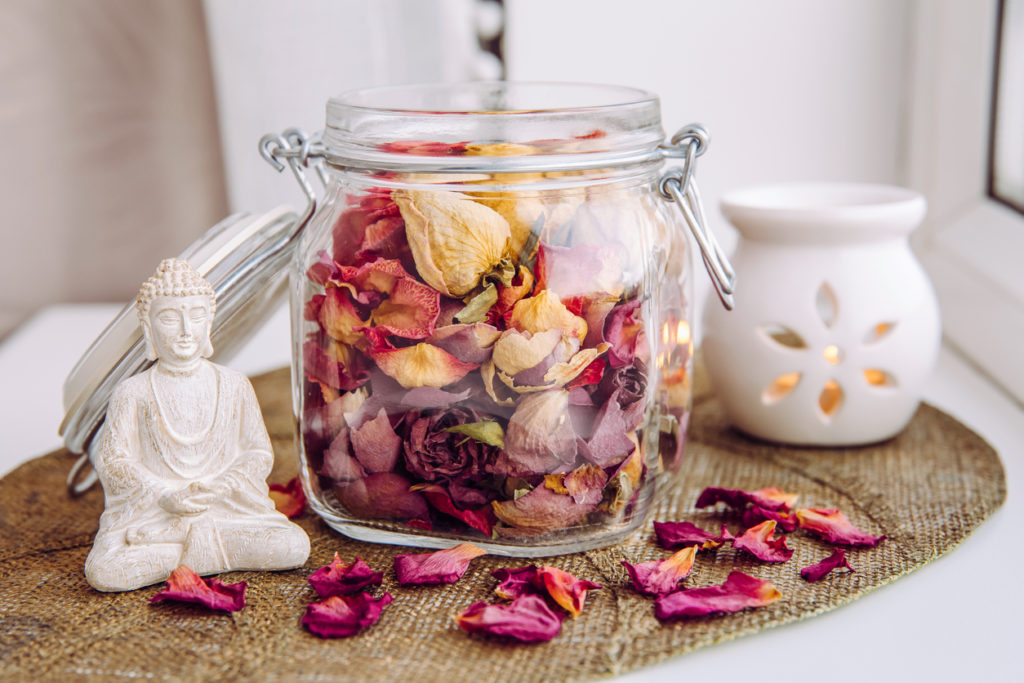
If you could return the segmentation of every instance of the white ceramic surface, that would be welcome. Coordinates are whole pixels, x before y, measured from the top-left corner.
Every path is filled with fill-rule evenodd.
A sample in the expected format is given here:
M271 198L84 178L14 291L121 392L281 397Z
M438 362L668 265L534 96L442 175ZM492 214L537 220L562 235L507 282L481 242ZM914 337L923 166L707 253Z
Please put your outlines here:
M738 274L734 310L730 313L715 305L706 306L704 349L711 380L731 422L742 431L766 440L805 445L851 445L881 441L898 433L912 417L937 356L941 334L938 308L931 284L909 248L907 238L926 213L925 199L913 191L892 186L848 183L813 183L758 187L729 193L722 200L722 211L742 236L732 261Z

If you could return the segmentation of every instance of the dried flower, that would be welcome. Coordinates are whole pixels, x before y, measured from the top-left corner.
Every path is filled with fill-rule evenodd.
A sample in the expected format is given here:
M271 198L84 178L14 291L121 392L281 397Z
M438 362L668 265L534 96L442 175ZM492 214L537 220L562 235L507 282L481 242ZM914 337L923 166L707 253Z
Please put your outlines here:
M745 532L732 540L734 547L745 551L764 562L787 562L792 556L793 550L787 547L785 535L776 539L772 538L776 525L775 520L767 520L745 531Z
M455 518L461 521L470 527L478 530L486 536L490 538L496 519L495 514L485 498L480 507L464 509L456 506L450 491L440 484L421 484L413 487L413 490L421 492L432 506L440 512Z
M392 597L388 592L376 599L366 593L358 593L351 595L333 595L318 603L310 604L301 622L312 632L323 638L340 638L352 636L378 621L385 606L392 602Z
M689 545L666 559L646 562L634 565L626 561L621 562L629 574L636 590L646 595L656 597L668 594L677 590L679 582L690 574L693 567L697 549L697 545Z
M485 474L487 466L497 457L498 450L494 445L457 431L468 424L479 424L481 420L479 414L470 408L454 407L444 411L432 411L422 414L410 413L407 419L409 425L404 447L405 464L411 473L426 482L464 482L476 480Z
M825 509L803 508L796 511L796 516L801 528L815 533L830 543L857 546L867 546L874 547L887 537L883 536L874 536L862 531L853 525L843 513L836 509Z
M800 576L809 582L817 582L826 576L832 571L840 567L845 567L851 572L856 571L849 563L843 549L839 548L829 556L818 563L801 569Z
M482 602L475 603L454 618L459 627L470 633L479 633L517 640L523 642L538 642L551 640L560 632L563 617L550 609L542 597L532 594L519 596L509 604L497 604L493 605Z
M383 576L382 572L374 572L364 561L357 557L353 563L347 564L342 562L337 551L329 564L318 569L306 579L320 597L354 594L370 586L381 586Z
M581 341L587 336L587 324L585 320L569 311L566 307L551 290L542 290L533 296L519 300L513 307L508 318L508 324L515 329L533 334L550 330L559 330L564 335L570 335Z
M736 612L746 608L765 606L782 596L769 581L760 580L738 571L732 571L724 583L720 585L678 591L658 598L655 605L655 614L658 619L663 621L675 619L702 616L707 614Z
M653 525L658 545L666 549L673 549L681 546L698 545L704 549L719 547L723 541L722 535L716 536L704 530L689 522L662 522L654 521Z
M402 190L391 194L400 209L406 225L406 234L419 274L431 287L447 296L461 297L477 287L483 277L497 268L505 254L511 236L509 224L501 215L461 194L452 192Z
M462 543L451 548L429 553L395 555L394 565L399 585L454 583L460 579L468 568L470 561L474 558L485 554L488 552L470 543Z
M232 612L240 610L245 607L245 593L247 585L245 581L227 585L216 578L203 579L187 566L183 565L172 571L167 580L165 588L150 598L151 604L168 600L201 604L211 609Z
M294 477L286 484L269 484L269 494L275 505L276 509L287 517L292 518L301 514L305 508L306 502L306 497L299 477Z
M433 345L446 351L462 362L474 364L481 364L490 359L493 345L500 335L499 330L490 324L482 323L472 324L454 324L436 328L434 333L427 341Z

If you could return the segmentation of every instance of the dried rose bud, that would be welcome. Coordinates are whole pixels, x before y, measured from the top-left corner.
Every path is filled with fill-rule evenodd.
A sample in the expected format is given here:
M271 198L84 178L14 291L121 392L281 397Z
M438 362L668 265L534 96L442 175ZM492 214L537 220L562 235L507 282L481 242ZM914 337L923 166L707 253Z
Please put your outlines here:
M485 275L496 269L504 256L511 236L509 224L501 215L461 194L453 192L404 190L394 192L392 197L399 206L406 225L406 234L420 277L434 289L449 297L461 297L473 290Z
M351 595L333 595L318 603L310 604L301 622L312 632L323 638L337 638L350 637L377 622L385 606L392 602L392 597L388 592L376 599L366 593L358 593Z
M801 569L800 576L809 582L817 582L826 576L835 569L842 567L846 568L851 572L856 571L849 563L843 549L839 548L831 555L816 564Z
M681 546L698 545L704 549L719 547L723 541L722 535L716 536L704 530L689 522L662 522L654 521L653 525L658 545L666 549L673 549Z
M295 477L286 484L269 484L269 496L273 500L277 510L289 518L294 518L301 514L305 508L306 498L299 477Z
M513 639L523 642L538 642L552 640L560 631L563 617L552 610L541 596L530 594L519 596L509 604L490 605L484 602L476 602L454 618L459 627L470 633L479 633Z
M573 575L563 570L548 566L542 566L537 569L536 582L542 585L554 601L569 612L574 618L579 616L582 611L588 590L601 589L602 586L591 581L578 579Z
M688 576L692 570L697 550L697 545L690 545L677 552L667 559L651 561L633 565L626 561L621 562L629 574L634 586L638 592L654 597L665 595L678 590L680 581Z
M794 551L787 546L785 536L772 539L777 523L773 520L767 520L749 529L742 534L732 540L733 546L746 552L763 561L776 563L788 561L792 556Z
M463 543L451 548L430 553L410 554L400 554L395 556L394 565L399 585L454 583L459 580L468 568L470 562L473 558L486 554L486 551L470 543Z
M310 575L307 580L320 597L328 597L334 595L346 595L356 593L370 586L381 586L383 576L382 572L374 572L364 561L357 557L353 563L347 564L342 562L337 551L332 561L327 565L320 568Z
M245 607L245 595L247 584L243 581L228 585L215 578L203 579L187 566L181 565L170 573L165 588L150 598L151 604L168 600L201 604L211 609L231 612L238 611Z
M801 528L815 533L830 543L857 546L867 546L874 547L887 537L883 536L874 536L862 531L853 525L843 513L836 509L825 509L803 508L795 512Z
M738 571L732 571L724 583L720 585L678 591L658 598L655 605L655 614L658 619L663 621L675 619L702 616L714 613L725 613L736 612L746 608L765 606L781 597L781 593L768 581L760 580Z

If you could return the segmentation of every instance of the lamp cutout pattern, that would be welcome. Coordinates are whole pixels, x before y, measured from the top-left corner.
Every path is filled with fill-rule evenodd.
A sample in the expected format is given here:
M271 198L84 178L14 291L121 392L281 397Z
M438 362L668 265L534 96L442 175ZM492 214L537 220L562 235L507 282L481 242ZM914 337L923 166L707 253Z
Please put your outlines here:
M831 339L820 349L811 349L799 333L779 323L767 323L757 328L767 344L791 351L796 350L820 353L826 363L837 366L845 362L855 362L848 359L847 351L838 343ZM834 379L828 379L817 396L817 416L826 424L842 409L844 395L843 387ZM795 371L779 375L762 391L761 402L766 406L772 406L785 399L798 385L804 376L801 372ZM839 315L839 306L834 290L827 282L821 282L816 293L815 306L819 319L827 331L832 329ZM898 386L897 379L891 372L877 368L865 368L860 372L867 384L877 388L894 388ZM883 342L896 326L895 322L878 322L869 329L863 339L863 346L869 347Z

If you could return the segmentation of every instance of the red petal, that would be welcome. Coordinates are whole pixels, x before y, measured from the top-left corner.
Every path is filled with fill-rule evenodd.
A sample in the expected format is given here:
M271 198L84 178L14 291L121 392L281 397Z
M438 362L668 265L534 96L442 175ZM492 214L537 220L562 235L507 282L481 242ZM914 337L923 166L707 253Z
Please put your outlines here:
M635 316L639 312L640 300L632 300L615 307L606 317L604 331L605 340L611 344L608 354L609 362L612 367L623 367L631 364L634 359L638 341L643 330L643 321Z
M330 337L346 344L353 345L363 343L363 334L358 330L369 323L360 314L353 303L349 291L344 288L328 286L325 290L316 320Z
M486 554L486 551L470 543L463 543L451 548L430 553L414 554L400 554L395 556L394 565L399 585L454 583L459 580L465 572L473 558Z
M714 613L723 613L736 612L746 608L765 606L782 596L770 582L757 579L738 571L732 571L722 585L678 591L657 599L655 607L655 615L660 620L665 620L701 616Z
M674 554L670 558L641 563L637 565L633 565L626 561L621 562L628 572L637 591L653 597L666 595L679 589L678 583L690 574L692 570L697 549L696 545L690 545Z
M150 598L150 602L155 603L168 600L201 604L211 609L233 612L245 607L245 593L247 585L245 581L232 584L225 584L216 578L203 579L187 566L183 565L171 572L165 588Z
M750 527L766 520L772 520L776 522L779 528L787 532L793 532L798 526L798 521L794 513L779 512L757 506L753 506L744 510L742 521L745 527Z
M306 497L299 478L295 477L286 484L269 484L269 494L274 503L277 510L289 518L296 517L302 513L306 504Z
M688 522L655 522L653 524L658 545L666 549L673 549L681 546L692 545L698 545L705 549L713 548L721 545L723 540L721 536L716 536Z
M441 512L460 520L469 526L480 531L488 537L491 536L493 526L496 521L493 510L489 504L475 509L460 509L456 507L448 491L442 486L435 484L427 484L414 488L422 493L430 504Z
M538 642L552 640L560 631L563 617L550 609L542 597L535 595L522 595L509 604L490 605L483 602L476 602L454 618L461 629L471 633L479 633L513 639L523 642Z
M332 343L327 351L315 340L310 339L303 344L304 369L307 376L314 381L318 381L330 387L343 391L350 391L364 384L369 379L369 374L363 366L361 354L344 345Z
M571 390L578 387L599 383L602 379L606 364L604 358L597 358L588 365L581 374L565 386L566 389Z
M381 586L383 574L379 572L374 572L364 561L357 557L352 564L343 564L337 551L331 563L318 569L308 577L308 581L320 597L328 597L334 595L344 595L356 593L370 586Z
M750 492L736 489L728 489L716 487L708 487L703 490L696 503L696 507L700 508L710 506L722 501L732 508L741 509L749 503L755 506L771 510L789 510L789 501L795 501L796 495L783 492L776 488L768 488Z
M553 600L569 612L574 618L579 616L583 608L588 589L602 589L599 584L586 580L582 580L563 570L548 566L543 566L537 569L537 581L543 585Z
M391 425L385 409L381 408L373 419L365 421L360 427L351 431L351 442L355 457L367 472L388 472L392 470L397 462L402 444L402 439L396 434Z
M883 536L873 536L860 530L851 523L842 512L836 509L823 509L803 508L795 512L801 528L814 532L830 543L858 546L875 546L887 537Z
M809 582L815 582L825 577L832 571L840 567L844 567L854 573L854 569L849 563L843 549L839 548L833 554L816 564L801 569L800 576Z
M372 316L374 324L395 335L410 339L423 339L433 334L435 326L440 310L440 294L432 288L409 277L405 277L397 281L390 293L390 298L379 305L374 311Z
M339 638L352 636L371 625L377 622L385 606L392 602L392 597L388 592L376 599L366 593L357 593L353 595L334 595L321 602L310 604L301 622L312 632L323 638Z
M734 547L746 551L762 561L771 562L784 562L790 559L794 551L787 546L785 535L776 539L772 538L776 525L775 520L767 520L747 530L742 534L732 540Z
M512 600L524 594L536 594L540 588L537 584L537 567L533 565L513 569L498 569L491 572L492 576L498 579L500 583L495 589L495 593L500 597L507 600Z

